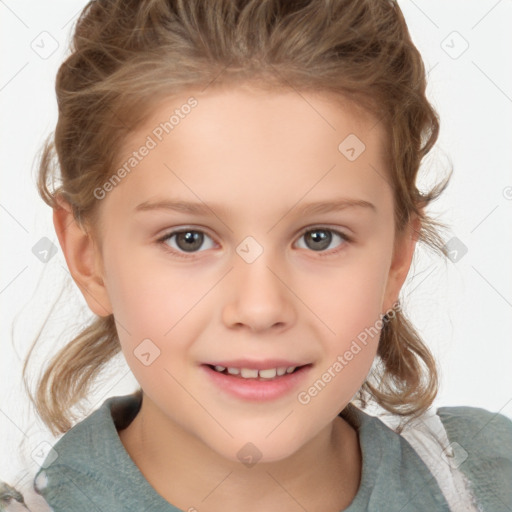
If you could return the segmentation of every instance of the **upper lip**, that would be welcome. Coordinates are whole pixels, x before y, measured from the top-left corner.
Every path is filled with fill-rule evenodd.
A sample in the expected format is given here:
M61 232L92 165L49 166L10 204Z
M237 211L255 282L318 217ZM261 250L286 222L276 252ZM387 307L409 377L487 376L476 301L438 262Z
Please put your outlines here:
M228 368L242 368L262 370L283 367L298 367L306 365L311 363L304 363L281 359L267 359L263 360L235 359L236 360L208 362L203 364L214 366L222 366Z

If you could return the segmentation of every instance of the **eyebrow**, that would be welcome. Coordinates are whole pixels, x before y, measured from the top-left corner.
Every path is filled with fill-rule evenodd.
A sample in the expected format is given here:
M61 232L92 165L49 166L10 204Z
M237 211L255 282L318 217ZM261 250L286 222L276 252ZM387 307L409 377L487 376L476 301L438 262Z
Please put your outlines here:
M207 216L214 212L225 213L225 206L218 204L212 204L209 207L206 203L200 202L189 202L166 199L142 202L133 209L137 212L143 212L161 210L168 210L191 214ZM378 212L374 204L365 200L350 198L339 198L334 200L307 203L299 207L288 208L288 213L295 209L295 214L299 214L305 216L332 212L344 210L351 208L365 208L374 213Z

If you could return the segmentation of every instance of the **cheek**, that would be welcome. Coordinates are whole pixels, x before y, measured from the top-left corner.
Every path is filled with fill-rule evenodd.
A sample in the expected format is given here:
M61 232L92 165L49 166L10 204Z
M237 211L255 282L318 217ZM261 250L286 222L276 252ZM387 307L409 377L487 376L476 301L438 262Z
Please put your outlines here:
M127 252L131 258L120 257L123 251L111 250L105 257L108 278L106 284L117 326L117 330L124 355L128 364L139 382L161 378L161 373L158 369L173 368L173 361L177 361L180 354L186 354L188 345L194 337L197 313L196 305L208 290L207 284L196 275L171 269L157 258L149 258L146 250Z
M330 332L338 339L349 340L356 336L362 329L372 326L379 319L382 312L383 300L388 274L391 247L386 248L380 245L371 250L354 252L345 259L340 260L339 265L331 265L305 280L301 288L304 301L326 326L326 333Z
M111 275L109 292L112 296L112 304L122 351L126 361L136 379L146 392L157 391L164 388L180 397L181 389L172 376L181 380L187 366L182 364L189 354L189 347L196 336L196 330L198 325L195 305L199 300L201 290L193 289L191 279L179 276L178 272L165 272L153 265L127 265L120 262L115 273Z
M324 275L318 275L304 283L303 294L309 289L307 303L320 319L318 337L323 345L325 355L311 382L312 388L306 389L302 400L298 397L299 403L308 404L320 414L324 407L336 411L353 397L364 381L370 369L376 354L382 326L382 315L383 294L388 275L391 245L386 246L384 240L372 250L362 251L353 257L347 258L336 268L331 267Z
M357 274L351 272L350 279L343 280L345 285L342 289L336 288L336 283L331 283L331 287L323 299L318 298L318 304L324 301L321 317L322 325L319 329L317 338L322 345L324 355L308 383L297 393L297 402L308 413L308 417L313 418L327 414L333 417L353 398L364 382L371 368L377 352L382 324L380 313L381 298L374 285L362 284L357 278Z
M111 244L111 249L105 252L105 265L108 270L106 285L116 319L130 332L134 331L145 336L154 335L160 338L180 320L198 299L202 290L200 276L186 272L168 264L156 248L139 248L128 247L123 250L118 249L123 244ZM129 253L129 257L121 256Z

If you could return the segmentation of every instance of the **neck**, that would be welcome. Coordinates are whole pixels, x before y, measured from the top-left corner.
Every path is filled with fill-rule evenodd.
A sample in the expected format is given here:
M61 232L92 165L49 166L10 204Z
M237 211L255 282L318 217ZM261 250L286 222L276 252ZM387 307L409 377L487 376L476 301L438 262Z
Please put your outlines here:
M321 509L326 512L338 512L348 506L356 494L360 483L361 465L361 456L357 433L352 425L339 416L313 439L292 455L282 460L271 462L260 462L249 468L219 455L199 439L167 418L163 422L161 415L145 397L139 412L130 425L118 433L121 441L132 459L146 479L163 498L177 507L186 510L196 507L203 511L259 510L276 511L298 510L298 505L308 510Z

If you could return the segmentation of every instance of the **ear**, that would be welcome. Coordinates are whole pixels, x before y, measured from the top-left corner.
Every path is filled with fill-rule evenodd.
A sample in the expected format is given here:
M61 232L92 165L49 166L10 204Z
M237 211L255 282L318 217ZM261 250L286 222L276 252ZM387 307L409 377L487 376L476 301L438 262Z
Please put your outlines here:
M394 247L392 260L390 268L383 301L383 314L391 309L398 299L400 291L407 277L412 261L421 226L421 222L418 217L414 217L408 224L402 233L397 236Z
M62 199L58 199L59 207L53 209L53 221L58 239L72 277L82 293L90 309L96 314L103 317L112 314L112 309L102 275L101 255L97 245L91 234L81 227L74 217L70 205Z

